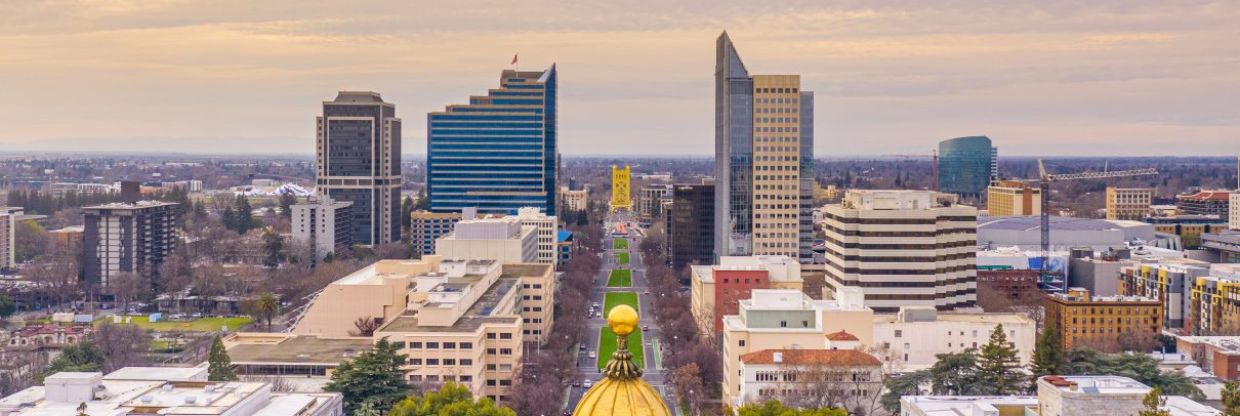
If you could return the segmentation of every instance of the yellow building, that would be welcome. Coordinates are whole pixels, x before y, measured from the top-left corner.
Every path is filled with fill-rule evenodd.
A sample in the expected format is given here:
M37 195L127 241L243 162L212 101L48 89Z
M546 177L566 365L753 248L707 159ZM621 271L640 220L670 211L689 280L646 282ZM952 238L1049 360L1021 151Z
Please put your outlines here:
M988 187L987 209L990 216L1029 216L1041 214L1041 190L1026 183L1018 181L997 181Z
M801 160L801 108L802 94L799 75L753 75L753 196L753 244L752 255L785 255L797 259L800 252L799 216L800 212L800 188L803 184L800 178Z
M1106 211L1107 219L1114 220L1131 220L1140 221L1149 216L1151 208L1153 192L1153 188L1128 188L1106 187Z
M1048 324L1052 322L1061 330L1063 349L1067 350L1077 346L1088 346L1104 352L1117 352L1129 349L1140 349L1153 342L1162 330L1163 303L1156 299L1137 297L1091 297L1089 291L1083 288L1070 288L1068 294L1060 293L1051 294L1044 297L1045 318Z
M1240 265L1230 264L1226 265L1215 265L1210 276L1197 277L1191 293L1191 315L1189 320L1193 335L1240 335Z
M632 195L630 187L631 171L631 167L626 165L624 169L620 169L614 165L612 167L612 187L611 210L613 212L623 210L628 211L632 211Z
M1148 223L1153 224L1156 232L1176 235L1180 237L1184 248L1189 249L1195 249L1200 246L1203 234L1219 234L1228 228L1227 222L1214 215L1180 214L1175 216L1159 217L1149 217L1144 220Z

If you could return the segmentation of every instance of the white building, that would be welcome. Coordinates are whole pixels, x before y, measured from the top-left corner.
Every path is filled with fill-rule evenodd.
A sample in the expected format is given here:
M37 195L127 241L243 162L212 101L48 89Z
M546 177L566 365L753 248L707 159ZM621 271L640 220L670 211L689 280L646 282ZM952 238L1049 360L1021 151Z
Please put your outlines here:
M819 347L811 349L767 349L740 355L740 378L739 395L734 403L728 404L738 407L748 403L759 403L774 398L789 406L818 408L823 407L841 407L852 409L868 404L878 405L877 397L883 390L882 364L880 360L865 352L849 348L826 348Z
M1022 365L1028 364L1035 344L1036 334L1035 322L1022 314L990 313L942 313L931 308L918 307L902 309L897 315L875 315L873 333L875 347L886 352L883 358L892 360L901 371L915 371L928 368L936 362L935 354L963 352L968 349L979 349L987 343L995 326L1002 325L1008 340L1014 347Z
M96 372L60 372L47 377L43 386L31 387L0 399L0 416L49 416L163 414L168 415L227 416L257 415L268 416L343 416L342 397L339 393L278 393L272 391L272 384L265 382L207 382L207 367L178 368L164 367L127 367L106 375ZM77 410L84 403L85 411Z
M347 250L353 245L352 236L352 202L342 201L335 201L327 197L312 197L307 202L291 205L292 233L295 241L313 248L316 262L323 259L328 255Z
M1012 415L1064 416L1134 416L1144 409L1142 401L1151 388L1130 378L1117 376L1052 376L1040 377L1036 382L1037 396L905 396L901 398L899 416L989 416ZM1182 396L1165 396L1166 402L1159 408L1171 416L1206 416L1223 415L1220 411Z
M976 269L975 264L977 211L974 207L956 204L932 191L887 190L849 190L841 204L824 206L825 219L821 224L825 233L826 283L834 291L848 286L861 288L865 296L865 304L878 312L894 312L903 306L925 306L949 309L974 307L976 303Z
M0 270L2 270L16 267L15 251L15 238L17 222L17 217L21 215L21 208L11 207L0 207Z
M549 216L541 212L541 210L535 207L525 207L518 209L517 219L524 226L532 226L536 228L537 246L537 256L536 263L556 265L557 251L557 236L559 229L559 224L556 216Z
M481 218L470 220L462 220L455 225L453 232L436 240L435 248L436 254L446 258L482 258L514 263L536 263L539 258L538 231L537 227L523 225L520 219L513 217L502 217L500 218Z
M571 190L566 187L561 187L560 194L562 201L564 211L584 212L587 208L588 194L588 189L575 190Z

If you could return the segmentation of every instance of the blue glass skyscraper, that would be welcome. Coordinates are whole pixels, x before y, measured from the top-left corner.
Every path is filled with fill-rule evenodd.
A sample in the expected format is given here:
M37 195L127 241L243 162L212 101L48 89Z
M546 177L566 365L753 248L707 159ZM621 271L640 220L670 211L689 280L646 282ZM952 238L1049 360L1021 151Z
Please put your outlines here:
M554 65L544 71L527 71L505 70L501 73L500 88L489 90L486 96L472 96L468 105L450 105L442 112L428 113L428 141L427 184L430 210L436 212L459 212L468 207L476 207L480 213L515 214L520 207L538 207L548 215L556 215L558 158L556 107L557 71Z
M956 194L966 199L980 200L986 191L994 174L992 167L994 152L991 140L984 136L970 136L951 139L940 142L939 146L938 175L939 191Z

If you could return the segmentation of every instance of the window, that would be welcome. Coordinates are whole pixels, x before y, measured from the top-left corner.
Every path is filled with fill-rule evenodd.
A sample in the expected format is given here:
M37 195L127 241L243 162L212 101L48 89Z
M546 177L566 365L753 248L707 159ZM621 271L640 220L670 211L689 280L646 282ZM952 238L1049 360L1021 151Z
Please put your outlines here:
M413 358L408 361L412 365L419 366L423 364L423 360L419 358Z
M439 365L439 359L426 359L426 362L428 366L435 366Z
M426 344L426 348L429 349L438 349L439 347L439 343L437 342L427 342Z
M471 366L473 365L472 360L473 359L460 359L459 362L461 366Z
M465 350L469 350L472 349L472 343L470 342L463 342L459 343L459 349Z
M409 348L416 349L421 349L423 346L422 342L410 342L409 344Z
M456 343L454 342L447 342L443 343L443 349L456 349Z
M512 333L503 333L499 334L500 339L512 339L513 335Z
M746 343L744 339L740 340L739 339L738 346L743 347L747 344Z
M511 355L512 353L512 349L508 348L502 348L499 351L501 356L502 355Z
M902 330L895 330L894 333L894 337L897 338L901 338L902 336Z
M489 339L496 339L496 334L494 333L487 333L486 338Z
M487 350L487 354L490 355L495 355L497 351L495 348L488 348Z
M455 366L456 364L456 360L454 359L443 359L443 365L448 366Z
M488 379L487 381L486 379L486 385L489 386L496 386L496 380L492 379Z

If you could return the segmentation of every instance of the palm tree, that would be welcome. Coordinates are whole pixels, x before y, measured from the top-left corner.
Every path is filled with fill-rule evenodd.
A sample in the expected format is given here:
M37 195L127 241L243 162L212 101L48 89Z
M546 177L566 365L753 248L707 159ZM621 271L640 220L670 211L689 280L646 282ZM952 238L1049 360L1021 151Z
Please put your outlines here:
M278 312L279 306L279 301L271 292L266 292L259 296L257 303L257 310L260 315L260 317L266 321L268 331L270 332L274 315Z

